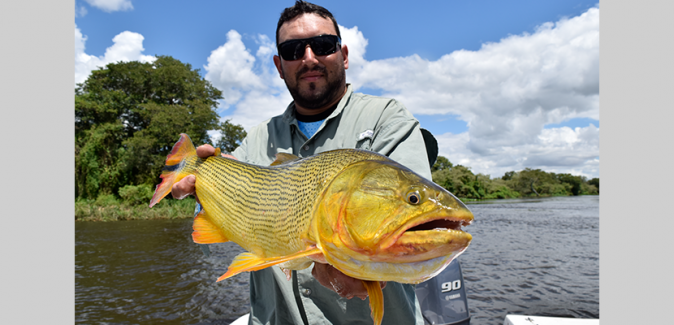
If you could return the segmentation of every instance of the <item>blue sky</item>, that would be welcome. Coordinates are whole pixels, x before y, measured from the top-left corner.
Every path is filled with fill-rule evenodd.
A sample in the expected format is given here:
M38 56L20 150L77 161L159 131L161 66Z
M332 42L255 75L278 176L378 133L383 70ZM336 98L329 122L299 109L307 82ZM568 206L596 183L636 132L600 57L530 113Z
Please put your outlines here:
M474 172L499 177L507 171L529 168L594 177L599 176L598 7L597 1L425 1L316 1L334 14L342 30L344 44L349 45L351 66L346 78L358 91L399 99L438 139L441 154L454 163L470 166ZM284 110L290 99L281 80L275 74L271 60L276 25L280 12L295 1L185 1L77 0L75 4L76 80L80 82L97 66L118 60L151 60L154 55L168 55L190 64L224 93L225 97L218 110L220 115L248 128Z

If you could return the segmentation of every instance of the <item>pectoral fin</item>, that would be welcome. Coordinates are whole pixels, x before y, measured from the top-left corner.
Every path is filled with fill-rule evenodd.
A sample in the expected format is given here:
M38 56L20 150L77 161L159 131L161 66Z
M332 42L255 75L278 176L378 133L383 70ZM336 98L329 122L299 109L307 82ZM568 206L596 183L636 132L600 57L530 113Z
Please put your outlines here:
M248 271L254 271L258 270L294 259L314 254L321 253L320 249L319 249L314 246L310 246L309 248L290 255L266 258L262 258L252 253L248 252L243 253L236 256L226 273L217 279L216 282L220 281L240 273Z
M384 312L384 306L383 293L379 281L367 281L363 280L363 283L368 293L370 303L371 313L375 325L380 325L382 321Z
M275 161L269 166L276 166L289 163L300 159L298 156L286 153L276 153L276 157Z

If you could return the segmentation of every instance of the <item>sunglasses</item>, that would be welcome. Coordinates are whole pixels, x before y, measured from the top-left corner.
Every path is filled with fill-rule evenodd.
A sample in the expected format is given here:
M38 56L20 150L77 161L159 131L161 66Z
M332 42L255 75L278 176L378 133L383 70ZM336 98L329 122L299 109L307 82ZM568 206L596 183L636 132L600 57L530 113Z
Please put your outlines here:
M287 61L292 61L300 59L304 56L307 44L309 44L314 54L320 56L328 55L334 53L340 49L340 43L341 41L339 37L334 35L321 35L303 39L295 39L286 41L278 45L278 52L281 58Z

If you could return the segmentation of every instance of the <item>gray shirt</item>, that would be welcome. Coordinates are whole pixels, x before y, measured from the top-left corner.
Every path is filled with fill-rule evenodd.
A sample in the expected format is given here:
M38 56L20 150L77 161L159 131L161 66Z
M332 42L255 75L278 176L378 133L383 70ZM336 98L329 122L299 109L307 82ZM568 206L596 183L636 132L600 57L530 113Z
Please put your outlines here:
M239 160L259 165L270 165L275 159L276 153L282 152L304 157L339 148L356 148L374 151L386 155L428 179L432 179L423 138L419 127L419 123L403 105L395 100L353 92L352 86L347 84L347 92L331 115L326 118L318 130L311 138L307 138L299 129L295 115L294 103L290 104L283 114L272 118L251 129L241 145L231 154ZM251 324L372 324L369 301L357 298L345 299L320 284L311 274L312 267L294 272L290 282L278 267L270 267L250 274ZM383 324L424 324L419 305L413 285L389 282L384 289L384 313Z

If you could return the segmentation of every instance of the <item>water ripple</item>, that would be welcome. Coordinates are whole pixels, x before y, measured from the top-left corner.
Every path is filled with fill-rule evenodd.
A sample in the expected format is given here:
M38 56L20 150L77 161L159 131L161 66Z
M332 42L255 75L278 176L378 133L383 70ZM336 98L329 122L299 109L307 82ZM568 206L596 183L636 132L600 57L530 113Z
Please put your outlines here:
M183 324L227 324L249 311L248 274L241 274L217 283L216 279L225 272L232 259L243 251L238 245L230 243L210 245L212 256L205 257L191 239L191 220L155 220L100 223L76 222L75 306L77 323L98 324L178 323ZM598 197L570 197L565 198L502 200L468 205L475 215L475 222L465 229L475 238L468 250L460 257L473 324L501 325L506 314L531 314L545 316L599 318L599 251L598 232L599 226Z

